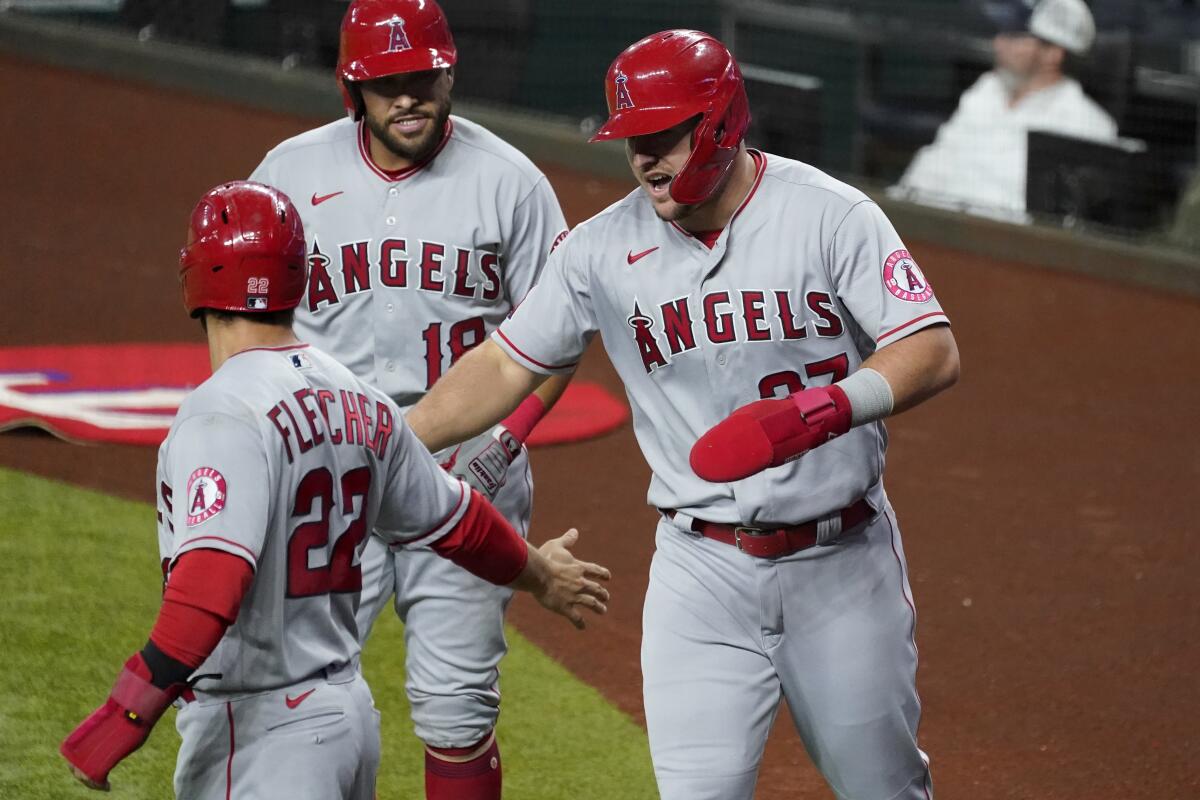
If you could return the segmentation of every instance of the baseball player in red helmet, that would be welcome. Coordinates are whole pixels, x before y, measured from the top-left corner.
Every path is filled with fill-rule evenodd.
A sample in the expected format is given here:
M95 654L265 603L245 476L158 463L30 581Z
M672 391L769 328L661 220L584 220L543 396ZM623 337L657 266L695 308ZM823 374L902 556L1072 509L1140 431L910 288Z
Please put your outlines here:
M532 287L552 247L567 226L546 177L522 154L477 124L450 113L457 53L447 20L434 0L353 0L342 23L337 77L348 117L289 139L272 150L251 176L296 198L306 231L311 274L296 320L298 335L325 350L404 409L413 405L459 357L486 339ZM364 554L364 591L357 619L364 639L390 599L406 630L406 687L416 734L426 743L426 794L432 800L495 800L501 793L501 758L494 733L500 702L498 663L506 650L502 622L511 591L474 578L424 550L391 551L373 538ZM561 380L548 384L505 419L460 448L436 454L451 470L489 498L523 536L529 528L532 484L522 441L566 384Z
M605 81L610 116L594 139L622 139L638 189L575 229L553 253L537 286L486 343L465 356L407 416L424 442L439 448L488 428L551 374L569 373L597 332L631 399L635 434L653 473L647 500L661 511L643 616L642 670L648 734L660 793L665 800L750 799L766 738L783 696L807 750L838 798L862 800L928 799L932 792L927 759L917 745L915 616L898 526L882 483L886 437L882 420L942 391L958 379L958 353L945 315L922 271L878 206L862 193L809 165L749 148L743 140L751 117L739 66L721 42L702 32L672 29L640 40L615 58ZM481 384L490 388L483 398L468 391Z
M603 612L605 569L575 560L566 549L578 536L573 530L538 549L529 546L481 495L441 469L408 428L396 404L327 355L295 338L290 321L307 285L305 239L300 216L285 194L260 183L236 182L213 188L195 207L179 265L185 306L206 331L214 374L185 399L158 454L158 534L165 581L162 607L144 649L128 658L108 698L60 746L76 778L91 788L107 790L109 770L142 744L169 704L180 705L176 723L182 738L175 777L175 795L197 800L248 797L372 800L380 755L378 714L356 664L360 648L354 615L363 581L359 558L372 529L396 548L424 547L488 582L531 591L543 605L581 625L580 606Z

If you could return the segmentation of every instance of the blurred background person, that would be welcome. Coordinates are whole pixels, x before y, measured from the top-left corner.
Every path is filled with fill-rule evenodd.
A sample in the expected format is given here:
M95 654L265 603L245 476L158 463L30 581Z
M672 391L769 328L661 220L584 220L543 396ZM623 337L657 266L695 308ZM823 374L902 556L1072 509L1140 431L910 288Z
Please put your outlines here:
M890 194L923 203L1014 221L1025 221L1027 136L1030 129L1103 142L1116 141L1118 125L1104 109L1085 94L1079 82L1065 73L1070 57L1085 58L1096 37L1095 21L1084 0L1012 0L1004 3L991 3L988 11L1000 30L993 39L994 66L964 92L952 117L939 128L935 141L920 150Z

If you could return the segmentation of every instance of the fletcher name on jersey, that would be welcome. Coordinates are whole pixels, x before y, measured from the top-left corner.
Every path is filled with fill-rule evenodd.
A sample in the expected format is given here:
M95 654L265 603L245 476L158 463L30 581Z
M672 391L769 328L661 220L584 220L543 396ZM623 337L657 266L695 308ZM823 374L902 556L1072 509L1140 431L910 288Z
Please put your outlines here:
M378 458L384 458L395 427L394 416L387 403L369 398L364 393L343 389L335 391L305 387L280 400L267 412L267 416L281 437L289 463L294 461L292 441L296 442L300 455L328 440L331 445L367 447ZM303 354L296 354L294 364L300 365ZM318 413L324 425L318 423Z
M274 796L311 800L371 800L379 758L379 717L357 665L360 639L356 615L363 586L362 555L371 532L397 547L424 547L490 583L530 591L547 607L582 625L579 604L603 612L605 569L576 561L564 547L576 541L575 531L532 549L480 494L441 469L404 421L394 402L327 355L294 338L291 319L306 282L305 238L298 213L285 194L262 184L234 181L209 191L194 210L179 264L184 304L205 330L214 374L185 399L159 451L157 479L159 548L165 577L162 608L145 648L128 659L107 701L78 726L60 746L76 778L92 789L107 790L109 770L143 743L168 705L180 701L177 725L182 738L175 777L175 795L190 798Z
M210 676L197 685L207 693L250 692L290 686L331 665L350 665L360 650L354 615L361 586L359 559L367 534L375 527L391 532L392 543L416 546L436 541L461 521L470 495L463 485L440 469L404 424L392 402L321 351L301 345L244 350L231 357L184 401L159 452L160 522L159 539L164 568L169 572L184 554L198 548L223 551L246 560L256 574L243 603L254 611L233 624L198 672ZM341 409L308 400L319 396L349 400Z

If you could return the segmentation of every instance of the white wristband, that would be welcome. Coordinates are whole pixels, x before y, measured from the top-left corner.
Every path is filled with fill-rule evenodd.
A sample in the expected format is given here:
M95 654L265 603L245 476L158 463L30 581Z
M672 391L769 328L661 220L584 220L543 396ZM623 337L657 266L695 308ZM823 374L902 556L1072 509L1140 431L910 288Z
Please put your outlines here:
M851 408L851 427L876 421L885 418L891 413L894 406L894 397L890 386L885 378L878 372L870 368L862 368L835 384L845 392Z

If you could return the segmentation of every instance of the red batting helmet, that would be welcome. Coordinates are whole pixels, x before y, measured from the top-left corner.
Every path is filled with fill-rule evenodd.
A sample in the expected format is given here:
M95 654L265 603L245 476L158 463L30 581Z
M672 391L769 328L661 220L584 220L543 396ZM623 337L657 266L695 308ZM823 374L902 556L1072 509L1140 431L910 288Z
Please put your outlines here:
M728 171L751 121L743 79L734 58L721 42L706 33L690 30L670 30L648 36L623 51L610 66L606 79L606 96L610 117L590 141L625 138L662 131L695 116L702 117L693 132L692 153L670 185L671 198L682 204L697 204L709 198Z
M189 223L187 243L180 251L180 273L185 307L194 317L202 309L244 312L270 312L296 308L304 294L306 282L306 246L302 223L298 213L287 196L277 189L252 181L236 181L218 186L204 195L194 209Z
M394 74L452 67L456 62L456 48L443 11L434 0L353 0L342 21L336 75L346 109L353 119L358 119L362 113L361 101L353 83Z

